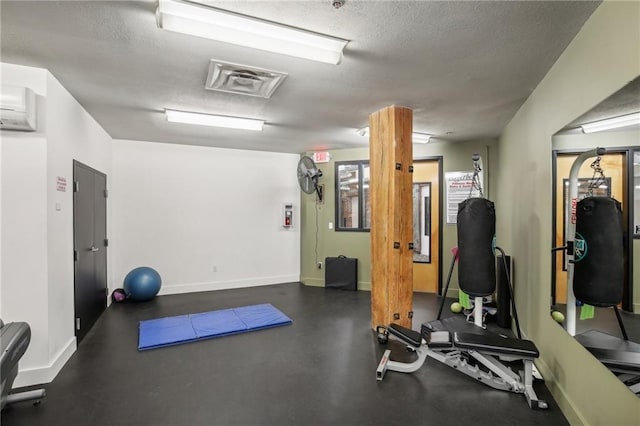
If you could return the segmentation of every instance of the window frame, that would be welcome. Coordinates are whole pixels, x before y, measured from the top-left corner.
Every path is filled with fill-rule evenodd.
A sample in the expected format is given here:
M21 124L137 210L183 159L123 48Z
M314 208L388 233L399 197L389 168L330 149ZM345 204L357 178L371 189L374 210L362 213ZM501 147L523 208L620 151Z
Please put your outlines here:
M335 231L340 232L370 232L370 227L365 227L366 205L364 182L364 168L369 167L370 161L368 160L352 160L348 161L335 161ZM339 170L341 166L353 166L357 166L358 174L358 227L344 227L341 222L340 183L340 175ZM369 199L369 209L370 207L370 197Z
M422 181L418 182L413 182L412 186L413 204L413 242L414 246L413 253L413 262L428 264L432 263L432 256L431 256L433 244L431 232L432 226L432 218L431 205L433 186L432 182L428 181ZM429 241L427 245L428 249L428 254L420 254L422 243L421 236L429 237ZM422 188L428 188L428 197L421 196ZM426 197L427 203L424 202Z

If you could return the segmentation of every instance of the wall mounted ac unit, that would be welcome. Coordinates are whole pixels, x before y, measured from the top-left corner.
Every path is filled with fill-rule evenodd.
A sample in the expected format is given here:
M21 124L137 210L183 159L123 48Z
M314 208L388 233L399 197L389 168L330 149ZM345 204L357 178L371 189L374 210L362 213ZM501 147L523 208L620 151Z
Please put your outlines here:
M36 131L36 95L31 89L24 87L2 85L0 88L0 129L7 130Z

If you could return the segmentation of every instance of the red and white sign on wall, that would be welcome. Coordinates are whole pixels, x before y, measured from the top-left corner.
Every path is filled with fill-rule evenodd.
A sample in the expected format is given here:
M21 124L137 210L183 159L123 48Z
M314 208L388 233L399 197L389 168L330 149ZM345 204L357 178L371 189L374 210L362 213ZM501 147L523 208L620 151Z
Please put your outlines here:
M577 206L577 198L572 198L571 203L571 214L570 216L571 224L576 224L577 222L577 212L576 214Z
M62 192L66 192L67 182L66 178L64 177L58 176L56 180L56 190Z
M318 152L314 152L313 155L313 159L315 163L328 163L330 160L330 155L328 151L320 151Z

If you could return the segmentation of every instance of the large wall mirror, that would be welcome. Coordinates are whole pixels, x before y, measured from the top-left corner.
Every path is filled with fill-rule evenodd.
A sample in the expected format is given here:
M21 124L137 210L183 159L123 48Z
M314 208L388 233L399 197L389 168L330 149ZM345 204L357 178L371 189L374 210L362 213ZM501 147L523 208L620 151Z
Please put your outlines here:
M595 107L565 126L553 138L553 225L551 314L554 320L626 384L630 391L640 396L640 75ZM621 254L614 263L585 253L597 246L594 237L607 242L611 237L622 246ZM604 205L611 206L600 222L593 222L592 234L587 238L574 231L576 222L587 223L585 216L595 217L597 211L603 211ZM615 263L618 279L611 278L616 274L605 274L607 279L594 279L596 275L574 274L575 270L585 267L575 262L589 262L589 267L610 269ZM622 219L622 229L620 234L611 231L610 225L616 215ZM586 197L596 197L593 204L578 201ZM580 300L577 296L593 298L589 304ZM621 216L615 203L609 202L611 198L620 203ZM604 152L597 152L596 148L604 148ZM570 180L571 169L576 172ZM585 296L586 285L590 294Z

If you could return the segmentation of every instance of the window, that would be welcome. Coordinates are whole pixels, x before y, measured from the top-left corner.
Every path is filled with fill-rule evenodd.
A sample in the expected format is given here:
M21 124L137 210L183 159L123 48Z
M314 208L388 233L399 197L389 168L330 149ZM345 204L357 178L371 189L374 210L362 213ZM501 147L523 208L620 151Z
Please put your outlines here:
M634 238L640 238L640 150L636 150L633 154L633 210L634 214L633 229Z
M369 191L369 165L368 161L354 161L350 162L336 162L336 231L369 231L371 218Z

